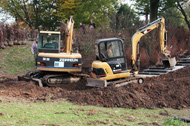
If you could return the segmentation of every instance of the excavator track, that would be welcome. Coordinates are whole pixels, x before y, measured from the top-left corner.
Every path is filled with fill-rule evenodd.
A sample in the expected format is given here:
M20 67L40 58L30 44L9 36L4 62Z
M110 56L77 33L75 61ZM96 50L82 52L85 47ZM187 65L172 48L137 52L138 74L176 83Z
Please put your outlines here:
M57 75L45 75L42 79L43 84L45 84L49 86L60 86L64 84L75 83L81 80L82 76L78 76L71 74L59 74Z
M89 75L84 74L66 73L46 74L44 72L34 71L33 72L29 72L25 75L21 76L18 76L18 80L21 81L33 81L37 82L40 87L47 86L60 86L64 84L66 84L75 83L79 81L83 78L89 77Z
M119 87L127 85L131 83L135 83L142 84L144 83L144 79L140 77L131 77L126 79L125 79L113 82L112 82L109 83L108 81L108 85L115 85L115 87Z

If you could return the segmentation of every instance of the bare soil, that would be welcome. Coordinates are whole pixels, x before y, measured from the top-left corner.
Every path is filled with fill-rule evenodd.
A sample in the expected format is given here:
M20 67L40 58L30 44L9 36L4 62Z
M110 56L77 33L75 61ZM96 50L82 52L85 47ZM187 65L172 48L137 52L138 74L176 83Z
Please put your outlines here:
M75 104L84 105L91 105L109 107L137 108L141 107L152 109L157 107L159 108L166 107L178 109L185 108L190 108L190 67L186 65L186 67L177 71L162 75L158 77L146 78L145 83L140 85L135 83L129 84L123 87L116 87L112 86L104 88L93 88L85 86L86 82L85 79L79 82L74 84L68 84L58 87L40 87L33 82L17 81L17 78L14 76L5 75L0 77L0 98L4 97L9 98L14 98L22 100L26 100L30 102L44 102L59 101L64 99Z

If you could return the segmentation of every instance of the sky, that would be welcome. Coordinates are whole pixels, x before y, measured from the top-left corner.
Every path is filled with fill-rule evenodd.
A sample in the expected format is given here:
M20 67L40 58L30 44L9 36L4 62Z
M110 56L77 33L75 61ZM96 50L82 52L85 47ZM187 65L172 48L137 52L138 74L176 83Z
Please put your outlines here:
M135 1L127 0L120 0L122 4L123 3L127 3L129 5L133 4L134 2Z
M8 15L10 14L0 13L0 21L4 20L8 18L10 18L4 23L9 23L14 21L14 17L13 19L12 16ZM1 8L0 7L0 9L1 9Z
M9 18L5 23L9 23L14 22L15 19L11 16L7 14L0 14L0 21L4 19Z

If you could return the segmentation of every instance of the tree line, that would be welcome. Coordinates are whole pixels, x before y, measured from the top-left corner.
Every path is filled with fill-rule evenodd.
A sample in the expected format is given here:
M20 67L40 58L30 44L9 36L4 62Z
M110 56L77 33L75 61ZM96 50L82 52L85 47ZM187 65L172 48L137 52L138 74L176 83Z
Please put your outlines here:
M156 20L159 16L163 15L170 19L169 22L174 21L174 24L177 23L177 25L182 25L190 30L190 13L189 15L190 8L190 4L189 0L132 0L136 3L133 5L135 9L132 9L127 3L123 4L117 0L1 0L0 5L2 11L7 12L14 17L16 21L23 25L32 29L38 29L42 28L44 30L55 30L59 27L62 22L66 22L69 18L71 14L74 18L75 22L75 27L78 27L80 22L87 25L92 18L98 27L105 28L110 28L115 30L127 28L128 29L133 29L140 21L139 15L146 16L146 22ZM172 16L170 12L172 12Z

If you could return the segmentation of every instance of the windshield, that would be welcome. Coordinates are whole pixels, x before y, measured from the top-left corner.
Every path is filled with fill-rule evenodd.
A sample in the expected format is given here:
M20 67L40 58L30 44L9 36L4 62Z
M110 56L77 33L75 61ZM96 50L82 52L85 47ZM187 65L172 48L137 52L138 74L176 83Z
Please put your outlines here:
M60 38L59 40L59 34L55 34L45 33L41 33L39 36L38 48L41 49L49 49L58 50L59 48L59 42Z
M122 42L117 40L116 41L112 41L104 42L100 43L99 47L100 51L100 55L103 55L103 57L108 58L115 57L119 57L124 55L123 52L122 46Z

